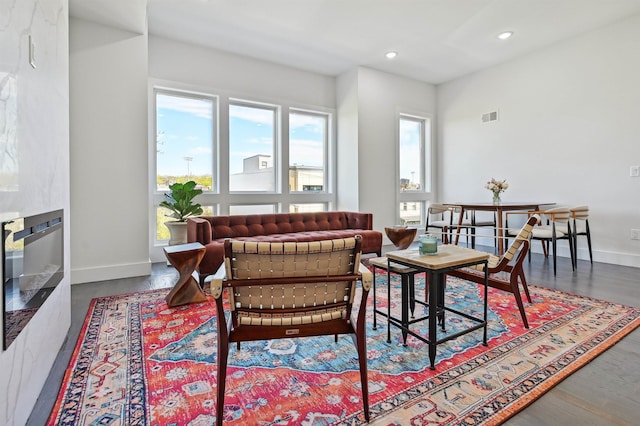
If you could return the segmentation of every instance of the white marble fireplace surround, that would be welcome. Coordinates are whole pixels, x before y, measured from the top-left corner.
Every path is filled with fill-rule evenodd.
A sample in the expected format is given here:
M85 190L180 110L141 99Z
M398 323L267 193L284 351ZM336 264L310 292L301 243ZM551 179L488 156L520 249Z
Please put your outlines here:
M69 156L69 93L68 0L0 0L0 220L63 209L67 218L70 206ZM69 227L65 227L64 243L65 275L61 283L7 350L0 352L0 425L25 425L70 326L70 282Z

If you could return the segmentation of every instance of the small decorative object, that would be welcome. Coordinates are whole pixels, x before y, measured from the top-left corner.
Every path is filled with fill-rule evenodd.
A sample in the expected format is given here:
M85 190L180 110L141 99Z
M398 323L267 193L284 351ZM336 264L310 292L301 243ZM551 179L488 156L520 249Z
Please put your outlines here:
M419 237L419 253L422 255L433 255L437 254L437 236L430 234L424 234Z
M508 189L509 185L505 180L498 180L491 178L492 179L485 184L485 188L492 191L493 197L493 203L498 205L501 201L500 194Z
M169 230L171 235L169 245L183 244L187 242L186 231L186 220L189 216L202 214L203 210L200 204L192 202L197 195L202 194L202 190L196 187L196 181L190 181L183 183L175 183L169 186L171 193L165 193L166 200L161 202L160 206L165 207L173 212L166 216L178 219L175 221L167 221L165 224Z
M408 248L414 240L417 230L417 228L412 227L410 228L406 226L402 225L395 225L392 227L385 227L385 232L390 241L395 245L397 249L402 250Z

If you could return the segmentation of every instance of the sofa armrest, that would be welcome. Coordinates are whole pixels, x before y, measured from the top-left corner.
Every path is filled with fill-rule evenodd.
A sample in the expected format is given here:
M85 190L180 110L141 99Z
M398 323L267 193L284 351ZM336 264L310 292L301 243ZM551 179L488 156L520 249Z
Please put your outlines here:
M347 219L348 229L358 229L373 230L373 217L372 213L350 212L344 212Z
M191 217L187 219L187 242L191 243L194 242L198 242L204 245L206 245L211 242L212 238L212 230L210 222L208 220L198 217Z

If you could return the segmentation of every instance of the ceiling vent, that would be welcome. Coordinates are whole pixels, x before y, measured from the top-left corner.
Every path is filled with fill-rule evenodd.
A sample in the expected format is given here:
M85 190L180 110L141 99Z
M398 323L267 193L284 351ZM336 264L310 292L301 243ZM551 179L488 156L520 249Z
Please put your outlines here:
M495 121L499 120L498 119L498 112L496 111L492 111L494 112L490 112L482 114L482 122L485 123Z

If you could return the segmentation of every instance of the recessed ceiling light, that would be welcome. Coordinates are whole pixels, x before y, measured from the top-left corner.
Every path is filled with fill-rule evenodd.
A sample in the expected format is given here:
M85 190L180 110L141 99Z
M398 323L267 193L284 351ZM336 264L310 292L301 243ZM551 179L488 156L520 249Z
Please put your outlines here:
M394 51L390 51L386 53L385 56L388 59L395 59L393 58L397 57L398 53Z
M502 40L505 40L509 38L513 35L513 32L511 31L507 31L501 33L496 37Z

